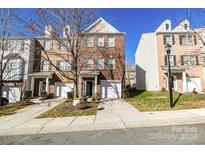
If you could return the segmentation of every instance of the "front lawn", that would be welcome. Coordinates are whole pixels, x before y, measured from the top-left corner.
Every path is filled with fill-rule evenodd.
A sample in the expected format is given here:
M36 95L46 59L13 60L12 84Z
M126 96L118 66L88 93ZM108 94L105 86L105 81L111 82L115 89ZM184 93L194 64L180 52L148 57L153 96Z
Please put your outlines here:
M36 118L47 118L64 117L76 116L91 115L95 115L97 111L98 104L96 103L81 103L76 106L78 107L74 107L72 104L72 102L65 102L61 104L46 112L41 114Z
M130 90L129 89L128 94L126 100L136 108L140 111L155 111L170 110L169 95L169 94L166 90L165 92L161 92L141 91L137 91L134 89ZM185 109L204 108L205 108L205 95L203 94L182 94L175 92L174 93L174 99L175 105L173 109L174 110Z
M3 116L10 115L16 113L16 111L28 106L34 104L30 102L17 102L15 103L10 103L4 106L0 106L0 117Z

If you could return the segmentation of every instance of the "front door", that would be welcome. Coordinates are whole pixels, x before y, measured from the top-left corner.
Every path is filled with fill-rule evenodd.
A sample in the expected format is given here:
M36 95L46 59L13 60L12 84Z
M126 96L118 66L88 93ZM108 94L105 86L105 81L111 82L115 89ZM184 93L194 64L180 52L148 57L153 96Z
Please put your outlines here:
M92 95L92 86L93 82L91 81L87 81L86 84L86 96L91 97Z
M39 84L39 96L41 96L41 93L46 91L46 85L45 81L40 81Z

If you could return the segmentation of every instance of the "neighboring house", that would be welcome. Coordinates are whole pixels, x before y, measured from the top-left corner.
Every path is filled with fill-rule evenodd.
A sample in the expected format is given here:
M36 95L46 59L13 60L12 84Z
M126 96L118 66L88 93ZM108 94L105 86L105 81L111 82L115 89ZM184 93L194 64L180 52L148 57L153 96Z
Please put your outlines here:
M85 96L91 97L98 93L101 98L121 98L122 87L124 82L125 62L125 54L124 37L125 33L120 32L102 18L100 18L87 28L82 35L82 40L83 40L81 45L83 53L80 59L81 63L86 63L85 67L81 70L79 85L81 90L79 94L80 97ZM74 85L72 80L70 81L57 72L53 66L46 60L41 57L46 53L40 52L35 52L34 68L34 72L29 75L29 79L31 83L30 89L33 93L33 96L40 96L41 92L45 91L48 93L58 97L67 97L67 92L73 90ZM62 59L67 58L65 52L63 48L56 40L52 40L47 37L41 37L43 38L38 38L38 40L44 48L50 60L64 71L69 74L69 70L71 69L71 65ZM88 53L93 53L91 57Z
M26 90L26 85L29 85L28 80L28 74L32 72L33 65L34 47L34 41L31 39L24 37L9 37L9 38L6 44L7 44L4 51L3 60L3 66L6 66L4 71L3 74L3 94L2 92L3 97L9 98L9 102L15 102L20 100L22 93L22 91ZM0 43L2 43L1 39Z
M127 65L125 69L125 85L128 86L135 87L136 85L136 69L135 65Z
M202 43L192 30L190 28L190 24L188 20L185 20L178 25L173 29L172 29L170 20L166 20L153 32L147 33L143 33L139 42L136 52L135 56L136 68L136 90L151 90L156 91L160 90L164 88L168 89L168 83L167 70L168 72L167 63L167 58L165 48L165 44L169 43L172 45L171 56L170 60L171 66L172 75L174 79L173 83L174 87L174 90L182 92L191 92L195 89L196 91L201 92L205 90L205 74L204 68L201 64L199 56L200 54L200 48L202 47ZM197 32L200 29L196 29Z

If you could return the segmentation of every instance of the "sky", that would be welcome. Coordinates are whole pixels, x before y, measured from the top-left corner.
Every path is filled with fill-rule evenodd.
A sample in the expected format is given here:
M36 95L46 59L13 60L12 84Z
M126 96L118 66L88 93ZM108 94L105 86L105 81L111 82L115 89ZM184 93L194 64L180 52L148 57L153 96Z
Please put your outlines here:
M97 16L102 17L107 21L113 26L121 32L125 32L125 49L126 61L130 61L134 64L134 60L136 49L142 33L151 32L155 31L155 30L164 20L168 19L172 20L172 26L176 26L180 21L182 21L188 17L190 19L191 25L193 28L200 27L204 25L205 25L205 10L203 9L184 9L186 8L178 9L168 9L164 8L164 9L159 8L153 9L147 9L143 8L139 9L131 9L129 8L125 9L121 8L117 9L112 8L114 9L99 9L98 12ZM32 10L30 9L22 9L21 11L24 17L25 18L29 18L30 14Z

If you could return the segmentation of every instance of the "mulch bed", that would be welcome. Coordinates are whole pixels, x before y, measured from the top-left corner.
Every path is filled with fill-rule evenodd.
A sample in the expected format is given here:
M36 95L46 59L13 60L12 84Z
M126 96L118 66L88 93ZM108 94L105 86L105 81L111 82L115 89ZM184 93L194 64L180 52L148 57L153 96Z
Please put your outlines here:
M64 117L76 116L91 115L95 115L97 111L98 104L94 102L85 102L77 104L77 106L73 106L72 102L65 102L61 104L48 111L43 113L37 117L35 118L47 118Z

